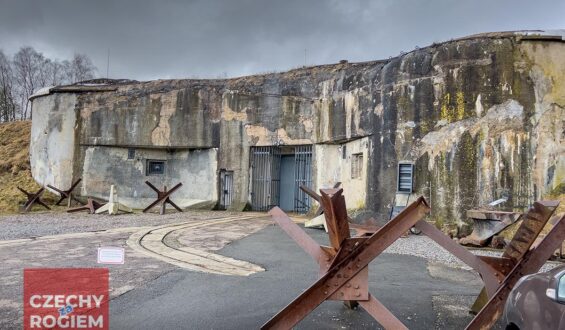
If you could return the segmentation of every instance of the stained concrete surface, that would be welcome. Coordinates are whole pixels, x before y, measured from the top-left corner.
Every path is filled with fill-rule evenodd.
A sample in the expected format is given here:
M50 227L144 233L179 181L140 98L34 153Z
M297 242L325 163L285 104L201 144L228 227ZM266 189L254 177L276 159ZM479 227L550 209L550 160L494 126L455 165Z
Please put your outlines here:
M246 260L264 267L268 271L245 277L238 277L196 273L182 270L171 271L111 301L111 327L115 329L151 329L155 328L168 329L257 329L272 316L285 306L316 280L316 263L276 226L269 226L261 231L229 245L217 252L223 255ZM471 319L465 308L481 288L480 282L472 279L467 271L454 269L438 264L433 265L434 273L441 272L442 266L450 278L437 278L431 277L426 259L411 256L383 254L370 265L369 287L371 292L411 329L459 329ZM324 303L298 325L297 329L353 329L378 328L378 324L363 310L346 310L340 302ZM328 241L324 231L307 229L308 233L320 242Z

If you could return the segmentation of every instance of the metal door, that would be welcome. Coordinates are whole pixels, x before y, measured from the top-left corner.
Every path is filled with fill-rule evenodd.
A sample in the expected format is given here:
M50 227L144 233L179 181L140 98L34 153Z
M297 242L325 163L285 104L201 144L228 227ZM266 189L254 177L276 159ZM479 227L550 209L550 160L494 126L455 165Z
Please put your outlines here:
M251 147L251 167L252 175L251 198L252 209L256 211L268 211L273 207L279 205L280 179L280 173L281 153L279 147L274 146L272 147Z
M220 190L221 194L220 199L220 208L226 210L231 206L233 198L233 171L221 170L220 175Z
M296 198L295 193L296 189L295 172L296 172L295 167L296 163L294 154L289 154L285 155L283 154L281 158L280 192L279 193L279 205L282 210L289 212L295 212L295 205L296 207L295 198Z

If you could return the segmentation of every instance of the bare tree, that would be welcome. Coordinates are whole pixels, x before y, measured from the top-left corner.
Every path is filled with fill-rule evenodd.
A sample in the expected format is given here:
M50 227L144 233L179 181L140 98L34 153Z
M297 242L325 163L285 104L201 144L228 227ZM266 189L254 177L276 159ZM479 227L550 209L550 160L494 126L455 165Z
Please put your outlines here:
M16 116L16 104L13 86L13 78L14 80L11 64L9 60L5 55L1 49L0 51L0 122L4 122L11 121L15 120Z
M41 66L45 65L45 60L44 56L36 51L31 47L22 47L14 56L13 64L15 77L15 81L17 82L19 99L21 112L20 119L28 119L29 101L29 97L33 94L35 90L41 87L45 81L44 69L43 71Z
M49 76L50 74L49 84L54 86L59 85L66 83L65 74L65 68L63 64L61 62L57 61L52 61L50 67Z
M88 56L84 54L75 53L71 61L63 61L63 66L65 70L65 77L66 82L71 83L75 83L86 80L93 79L96 69L92 62Z
M74 83L94 78L96 69L87 55L83 54L75 54L72 59L61 62L47 58L41 53L31 47L27 46L21 48L14 56L11 62L0 50L0 121L9 121L19 119L27 119L32 117L30 106L29 97L40 88L49 86Z

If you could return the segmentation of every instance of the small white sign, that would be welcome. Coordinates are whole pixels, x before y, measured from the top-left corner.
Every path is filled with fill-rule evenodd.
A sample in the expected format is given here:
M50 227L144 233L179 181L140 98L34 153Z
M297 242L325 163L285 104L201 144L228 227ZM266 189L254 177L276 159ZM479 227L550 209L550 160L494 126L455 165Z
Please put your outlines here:
M124 248L116 247L98 247L98 255L97 262L100 264L124 264L125 258L125 252Z
M505 198L500 198L502 199L499 199L488 204L490 206L495 206L502 203L506 202L509 199Z

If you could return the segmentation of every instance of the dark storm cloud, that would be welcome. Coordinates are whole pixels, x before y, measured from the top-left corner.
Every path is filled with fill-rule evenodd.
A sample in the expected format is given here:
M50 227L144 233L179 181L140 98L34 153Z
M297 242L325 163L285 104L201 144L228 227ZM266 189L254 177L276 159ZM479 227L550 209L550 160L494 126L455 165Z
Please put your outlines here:
M342 59L360 61L386 58L418 46L422 47L434 42L481 32L526 29L556 29L565 27L565 1L505 1L457 1L453 0L413 1L394 0L308 1L291 0L287 1L233 0L209 1L154 1L144 0L116 1L2 0L0 10L0 49L11 55L24 45L30 45L52 58L69 58L74 52L87 53L99 69L99 75L105 76L107 52L110 48L110 76L143 80L162 78L236 76L261 72L282 70L304 65L306 48L306 63L310 65L336 62Z

